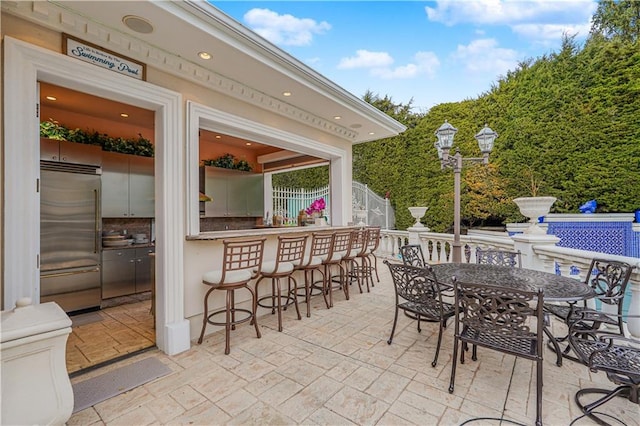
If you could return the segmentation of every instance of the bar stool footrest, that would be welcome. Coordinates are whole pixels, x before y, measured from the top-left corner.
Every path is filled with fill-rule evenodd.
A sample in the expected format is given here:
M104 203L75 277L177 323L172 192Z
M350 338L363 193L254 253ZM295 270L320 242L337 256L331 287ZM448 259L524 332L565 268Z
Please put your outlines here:
M233 326L249 321L254 317L253 312L250 310L242 308L234 308L230 310L232 314L235 313L240 313L248 315L240 319L236 319L235 321L230 321L229 324ZM224 326L228 325L226 321L220 322L216 321L212 321L211 318L217 315L224 314L226 315L227 309L221 309L210 313L207 317L207 322L212 325L220 326Z
M257 305L264 308L271 309L277 309L277 304L276 304L268 304L262 301L266 300L270 300L275 303L275 300L273 300L279 296L274 296L268 295L270 296L266 296L260 297L257 301ZM295 302L293 296L281 295L280 298L286 301L285 303L281 303L281 306L284 310Z

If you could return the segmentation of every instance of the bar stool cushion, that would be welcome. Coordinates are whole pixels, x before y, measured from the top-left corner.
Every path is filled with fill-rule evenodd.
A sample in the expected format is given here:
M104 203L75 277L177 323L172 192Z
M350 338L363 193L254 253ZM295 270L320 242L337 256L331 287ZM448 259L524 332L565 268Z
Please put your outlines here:
M227 284L240 283L249 281L253 276L251 270L243 270L227 271L227 272L224 278L224 282L221 282L222 278L222 270L213 270L215 271L210 271L203 274L202 278L205 283L212 285Z
M278 268L276 271L276 261L267 261L263 262L260 271L263 275L268 275L278 273L278 274L283 273L288 273L294 271L294 264L291 262L281 262L278 264Z
M308 265L311 266L315 266L320 265L324 262L327 257L328 256L325 255L321 256L313 256L310 261Z
M346 256L347 252L345 251L338 251L340 252L336 252L332 253L332 258L331 256L330 262L335 262L339 261L344 257Z

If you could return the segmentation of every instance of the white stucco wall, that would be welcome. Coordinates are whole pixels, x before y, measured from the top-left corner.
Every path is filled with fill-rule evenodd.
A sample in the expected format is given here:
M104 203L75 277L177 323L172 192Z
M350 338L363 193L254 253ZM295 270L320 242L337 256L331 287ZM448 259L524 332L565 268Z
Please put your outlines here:
M351 219L351 143L335 136L286 117L243 102L151 67L147 71L147 83L138 83L145 88L156 85L161 96L157 100L143 99L154 90L127 91L124 86L136 84L127 77L114 75L60 54L61 35L18 18L2 13L2 34L45 49L49 54L33 48L22 61L33 70L23 75L15 68L8 75L4 56L3 79L5 88L14 81L7 81L10 75L28 89L8 99L3 96L3 109L6 113L7 103L26 114L13 115L3 126L7 133L16 136L7 141L2 137L3 148L22 168L11 168L12 176L4 176L3 195L8 184L18 184L17 190L10 192L2 211L3 226L27 237L27 241L12 237L13 250L8 251L3 237L3 265L6 271L2 281L3 307L12 308L15 299L38 290L39 286L30 283L40 277L34 260L39 250L39 197L33 191L32 183L39 174L39 149L36 118L28 114L36 103L35 88L37 79L55 84L64 84L81 91L92 88L102 96L122 102L133 102L157 110L156 139L161 144L156 161L156 218L160 235L157 251L158 343L162 350L174 353L185 349L185 338L194 337L193 327L184 327L188 319L202 313L202 296L204 292L200 277L203 272L212 268L219 260L216 243L185 242L189 220L193 222L193 209L198 210L197 202L189 204L189 199L195 196L192 174L197 168L197 140L187 125L188 104L193 103L237 117L241 123L252 122L256 129L267 131L273 145L291 148L297 144L302 148L308 140L314 142L313 150L321 151L326 147L326 158L331 160L332 217L336 225L345 224ZM28 210L28 215L6 215L7 210L23 205ZM179 94L178 110L167 111L172 93ZM47 68L47 59L40 59L50 55L55 59L55 67ZM74 69L81 74L77 86L72 84ZM17 198L21 192L30 193L25 202ZM117 87L119 79L126 79L122 88ZM101 79L109 84L109 88L101 88ZM28 294L37 300L39 294Z

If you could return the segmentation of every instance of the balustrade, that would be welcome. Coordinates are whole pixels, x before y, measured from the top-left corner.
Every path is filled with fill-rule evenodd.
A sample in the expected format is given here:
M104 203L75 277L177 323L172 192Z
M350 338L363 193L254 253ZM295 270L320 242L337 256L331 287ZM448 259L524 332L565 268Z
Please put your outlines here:
M636 340L640 340L640 259L635 257L620 256L597 252L560 247L556 246L552 236L540 237L525 241L519 236L510 237L504 233L492 232L473 233L461 236L463 251L462 261L474 263L476 258L475 253L478 248L487 249L515 250L517 245L529 245L528 250L522 250L524 267L554 273L584 281L586 272L592 259L596 257L624 261L634 266L629 285L631 296L629 304L628 314L638 316L638 318L628 318L627 325L630 336ZM381 230L381 243L376 253L380 257L398 258L399 247L407 243L411 240L416 241L421 245L425 258L430 263L451 263L451 250L453 242L453 234L426 232L418 232L413 235L409 231L389 230Z

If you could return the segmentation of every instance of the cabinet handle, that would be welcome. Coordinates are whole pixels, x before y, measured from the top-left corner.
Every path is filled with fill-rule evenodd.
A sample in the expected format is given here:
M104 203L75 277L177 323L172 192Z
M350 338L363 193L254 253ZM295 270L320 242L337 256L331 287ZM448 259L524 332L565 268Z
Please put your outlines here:
M75 271L67 272L56 273L48 275L43 275L42 278L51 278L67 276L80 274L92 272L99 272L101 268L98 267L94 268Z
M99 198L98 190L94 188L94 205L95 219L94 217L95 222L94 243L94 253L99 253L99 245L100 223Z

